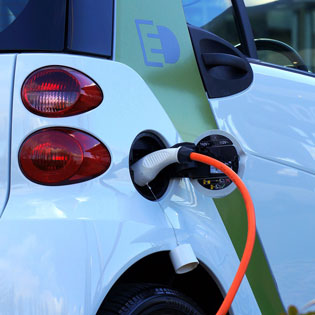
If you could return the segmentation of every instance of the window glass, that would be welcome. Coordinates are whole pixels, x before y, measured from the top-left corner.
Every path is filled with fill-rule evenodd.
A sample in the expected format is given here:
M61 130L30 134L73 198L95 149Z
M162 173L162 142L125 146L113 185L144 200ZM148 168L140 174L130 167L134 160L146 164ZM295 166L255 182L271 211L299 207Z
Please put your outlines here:
M261 60L279 65L298 68L302 70L315 72L315 56L314 52L315 40L315 0L244 0L252 26L258 52L258 56Z
M113 17L114 0L70 0L69 5L69 10L71 13L68 20L68 50L96 54L106 56L111 56L112 50Z
M30 0L14 0L16 1L8 0L2 0L0 3L0 32L1 32L6 29L9 25L13 23L17 17L23 10L26 5L29 1Z
M200 27L219 36L228 41L234 45L236 45L240 43L235 23L234 17L234 13L232 5L230 0L183 0L182 2L187 22L192 25Z
M18 50L54 50L61 51L64 47L65 26L66 20L66 0L55 0L51 1L41 0L0 0L0 50L7 50L11 51Z

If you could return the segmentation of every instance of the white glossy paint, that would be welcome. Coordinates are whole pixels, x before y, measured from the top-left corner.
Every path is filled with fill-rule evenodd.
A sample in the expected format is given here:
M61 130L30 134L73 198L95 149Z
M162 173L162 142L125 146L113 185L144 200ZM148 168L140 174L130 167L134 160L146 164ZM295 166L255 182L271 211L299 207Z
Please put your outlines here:
M0 60L0 93L1 97L0 106L0 213L1 213L7 201L9 190L10 150L10 138L11 118L12 98L14 79L15 62L16 58L16 54L2 54Z
M314 175L277 163L249 155L244 180L252 196L255 206L258 230L271 268L279 289L280 294L286 307L293 304L301 309L309 302L315 298L315 247L313 238L315 217L314 209L315 201L315 179Z
M158 203L146 200L136 191L130 179L128 161L130 147L137 134L144 130L152 130L163 137L170 146L179 142L180 138L161 106L139 75L125 65L101 59L59 54L20 54L17 59L16 76L14 92L12 128L11 189L9 200L0 221L0 309L5 314L94 314L110 288L127 269L144 256L163 250L171 250L176 247L175 232L180 244L190 243L197 257L217 278L223 289L227 291L235 274L239 261L225 228L212 200L195 189L188 180L173 180L167 192ZM81 129L100 139L109 149L112 157L112 164L106 173L92 180L74 185L49 187L36 184L26 179L20 171L17 158L20 145L27 136L36 130L51 126L65 126ZM104 100L97 109L78 116L57 119L40 117L28 112L21 102L20 91L23 81L30 72L47 65L62 65L74 68L87 74L100 85L104 93ZM259 309L245 277L233 304L234 314L260 314Z
M315 90L315 77L300 74L270 67L252 64L254 75L254 82L248 89L236 95L215 100L211 100L211 105L214 111L219 128L231 133L239 140L247 152L297 168L315 174Z
M301 308L308 302L315 298L315 247L313 237L315 214L314 208L315 198L315 77L308 76L270 67L252 64L254 75L254 80L251 86L243 92L233 96L209 101L219 128L230 133L239 140L247 154L248 158L245 170L245 182L248 186L253 197L257 215L257 225L266 255L279 288L280 294L286 306L293 304Z

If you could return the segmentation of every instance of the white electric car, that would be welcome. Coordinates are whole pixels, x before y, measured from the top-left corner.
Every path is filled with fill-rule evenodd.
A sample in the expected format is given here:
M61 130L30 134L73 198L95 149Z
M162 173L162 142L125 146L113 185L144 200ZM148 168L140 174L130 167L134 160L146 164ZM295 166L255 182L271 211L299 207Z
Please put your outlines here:
M247 230L245 207L241 195L227 176L213 167L170 165L145 187L136 184L131 166L149 153L183 143L199 152L219 159L239 174L251 193L256 211L258 233L251 261L229 312L236 315L278 315L294 303L300 310L315 297L315 247L313 238L315 222L315 36L315 0L70 0L1 0L0 5L0 91L1 98L0 151L0 314L215 314L229 289L243 253ZM193 257L179 270L168 255L181 246L189 246Z

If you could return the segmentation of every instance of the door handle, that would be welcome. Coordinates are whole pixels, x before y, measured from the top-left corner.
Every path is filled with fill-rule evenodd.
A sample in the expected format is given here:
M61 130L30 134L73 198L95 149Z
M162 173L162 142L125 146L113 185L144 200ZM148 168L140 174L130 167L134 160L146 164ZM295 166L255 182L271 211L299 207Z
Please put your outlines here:
M223 53L204 53L203 52L202 57L204 63L207 68L212 68L216 66L230 66L247 73L249 71L248 66L245 60L244 60L240 57L234 55Z

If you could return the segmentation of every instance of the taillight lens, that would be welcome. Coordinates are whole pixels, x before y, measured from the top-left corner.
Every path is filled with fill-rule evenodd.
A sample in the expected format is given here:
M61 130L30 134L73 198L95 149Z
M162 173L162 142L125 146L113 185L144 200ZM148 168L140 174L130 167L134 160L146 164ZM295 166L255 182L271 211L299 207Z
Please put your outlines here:
M32 181L45 185L62 185L80 182L93 178L105 172L109 167L111 160L109 152L103 144L95 138L90 135L76 129L64 128L59 127L57 128L51 128L43 129L32 134L23 143L19 152L19 159L20 167L24 175Z
M58 66L52 66L39 69L29 75L25 81L22 87L21 95L23 103L28 110L38 115L49 117L64 117L82 113L90 110L98 106L102 101L103 97L101 89L97 84L84 74L71 68Z

